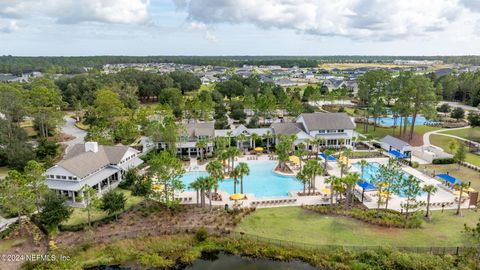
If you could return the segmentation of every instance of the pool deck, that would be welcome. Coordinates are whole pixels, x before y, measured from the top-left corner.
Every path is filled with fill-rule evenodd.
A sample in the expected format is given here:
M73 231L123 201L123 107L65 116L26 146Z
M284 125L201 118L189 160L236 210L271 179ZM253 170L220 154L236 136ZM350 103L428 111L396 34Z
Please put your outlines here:
M246 194L247 199L235 201L229 199L230 194L220 190L219 193L222 197L222 201L212 201L212 205L235 207L233 206L248 207L253 206L260 208L295 206L307 205L330 204L330 195L326 194L307 196L300 196L296 193L304 191L302 190L292 190L285 196L262 198L257 198L252 194ZM415 169L408 166L402 166L402 170L420 180L422 186L429 184L436 186L438 191L431 196L431 210L437 210L441 209L441 204L445 205L444 209L457 209L457 196L440 181L429 176ZM364 205L369 208L377 208L377 191L366 191L364 194ZM195 204L197 200L197 196L196 192L186 191L176 195L182 203ZM388 209L402 211L401 205L406 202L407 199L394 195L389 200ZM257 156L251 155L246 155L241 157L236 158L235 163L249 161L255 161L250 158L260 161L265 161L272 160L269 155L261 155ZM328 164L328 174L340 177L340 169L337 162L331 161ZM325 176L316 176L315 183L317 192L321 191L324 187L330 187L324 183ZM195 171L206 171L206 164L198 165L195 160L189 168ZM383 158L370 158L366 160L370 163L375 162L381 164L386 164L389 158L385 157ZM361 199L361 188L356 185L356 194L357 198ZM419 197L420 201L426 202L428 194L424 194ZM299 170L298 166L293 166L292 169L295 175ZM465 201L460 208L468 208L468 200ZM349 170L349 172L359 171L352 166ZM352 164L359 161L361 159L351 159ZM319 159L319 163L323 164L323 160ZM386 207L382 203L380 207ZM426 209L426 205L420 208ZM205 203L209 203L208 198Z
M257 198L252 194L246 194L247 199L237 201L237 202L229 199L230 194L220 190L218 193L222 196L222 201L212 201L212 205L219 206L223 206L227 204L231 207L235 205L245 207L254 206L258 208L280 207L291 206L296 206L318 204L330 204L330 197L326 195L298 196L297 192L303 192L303 190L291 190L288 195L275 197L261 198ZM196 192L185 191L176 195L176 197L180 199L182 203L196 204L197 196ZM256 160L261 161L271 161L269 155L260 155L256 156L252 155L244 155L246 156L239 157L235 159L235 163L242 162L251 162ZM315 181L317 192L325 187L324 180L325 177L321 176L317 176ZM195 160L189 167L195 169L189 171L206 171L206 164L198 165ZM295 176L299 170L295 168L291 167ZM255 160L251 160L248 158L256 158ZM209 203L208 198L205 203Z

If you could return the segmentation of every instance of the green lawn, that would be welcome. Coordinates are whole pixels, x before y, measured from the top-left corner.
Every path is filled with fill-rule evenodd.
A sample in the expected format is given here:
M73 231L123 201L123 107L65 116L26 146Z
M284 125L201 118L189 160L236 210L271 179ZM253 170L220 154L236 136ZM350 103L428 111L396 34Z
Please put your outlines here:
M457 164L436 165L430 164L428 165L421 165L418 170L422 171L426 168L428 173L433 173L437 174L444 173L448 173L454 177L459 179L465 182L471 182L471 186L476 190L480 191L480 173L468 168L462 166L459 168Z
M438 135L433 133L430 137L430 143L434 145L442 148L445 152L450 153L450 150L448 149L448 145L451 140L455 140L459 143L462 143L463 141L453 138L446 136ZM467 153L466 158L466 162L468 162L474 165L479 166L480 166L480 156L475 154L469 153Z
M464 210L464 217L453 216L453 211L446 211L442 213L438 211L434 212L432 221L420 229L391 229L374 226L349 218L324 216L306 211L298 207L286 207L284 208L273 208L259 209L249 216L237 227L235 231L276 239L311 244L353 245L406 246L452 246L464 244L462 231L465 223L470 226L476 225L480 215L472 210Z
M87 213L84 208L74 208L74 210L69 220L63 223L65 225L74 225L88 222ZM116 191L124 193L127 199L126 204L126 209L127 209L139 203L145 199L142 197L132 196L130 191L117 188ZM107 216L107 213L101 210L94 210L91 215L92 221L98 220Z
M446 131L440 133L443 133L453 135L466 139L471 140L478 142L480 142L480 127L476 127L474 128L472 130L472 128L456 130Z
M390 127L376 127L375 132L373 125L369 125L368 133L364 133L364 124L357 124L357 128L355 130L356 132L367 135L371 135L376 139L380 139L386 136L387 135L393 135L394 133L394 129ZM442 128L437 127L433 127L424 125L416 125L414 131L414 132L418 134L422 134L422 135L430 131L434 131ZM399 128L395 128L395 135L399 135ZM408 133L410 129L410 127L409 126L408 129Z

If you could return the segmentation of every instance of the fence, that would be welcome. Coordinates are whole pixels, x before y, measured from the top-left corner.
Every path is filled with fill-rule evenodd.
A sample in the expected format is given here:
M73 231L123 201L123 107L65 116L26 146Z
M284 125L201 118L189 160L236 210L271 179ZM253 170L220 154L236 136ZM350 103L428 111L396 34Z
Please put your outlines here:
M265 237L241 232L233 232L229 235L234 239L239 240L245 239L261 243L270 244L284 247L299 248L314 250L343 250L360 252L367 250L379 250L392 249L405 252L422 253L429 253L437 255L460 255L474 248L470 246L436 247L434 246L371 246L335 245L316 244L282 240Z

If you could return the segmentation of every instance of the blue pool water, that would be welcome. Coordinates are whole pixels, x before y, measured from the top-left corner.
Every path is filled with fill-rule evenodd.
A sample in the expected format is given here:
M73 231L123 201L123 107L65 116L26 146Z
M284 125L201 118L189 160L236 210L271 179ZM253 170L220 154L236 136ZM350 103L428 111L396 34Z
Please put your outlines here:
M377 118L377 123L380 125L388 127L392 127L394 124L394 117L380 117L382 118ZM433 121L429 121L423 116L420 115L416 117L415 125L424 125L425 123L432 122L433 124ZM396 125L398 126L400 123L400 117L396 117ZM408 117L408 122L410 125L412 121L412 117ZM369 118L370 121L374 121L376 119L372 118Z
M364 183L358 182L356 183L361 187L365 187L365 190L374 190L377 188L372 184L370 183L370 179L374 177L377 173L381 164L374 162L371 163L369 163L369 166L364 167L364 173L363 177ZM353 166L354 168L358 169L358 170L361 175L361 167L358 163L354 163ZM400 192L399 196L403 198L406 197L403 193L404 192ZM410 176L408 174L404 172L404 177L407 178Z
M274 167L277 165L277 161L246 161L250 169L250 174L244 177L244 193L253 193L257 198L267 197L286 196L291 190L303 190L303 186L295 177L282 176L273 172ZM194 191L188 188L189 184L196 180L199 177L209 175L205 172L188 172L182 177L182 181L185 185L187 191ZM226 179L219 183L219 190L232 194L234 190L233 179ZM240 184L237 184L237 192L240 193Z

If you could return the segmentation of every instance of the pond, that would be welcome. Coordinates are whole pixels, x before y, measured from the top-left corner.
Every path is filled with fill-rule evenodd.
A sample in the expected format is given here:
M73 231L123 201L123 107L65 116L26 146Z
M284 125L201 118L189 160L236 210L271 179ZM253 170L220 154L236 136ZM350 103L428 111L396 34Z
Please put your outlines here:
M218 254L213 254L203 255L202 258L195 261L191 265L184 267L178 267L174 269L179 270L226 270L224 269L233 270L252 270L256 269L261 270L318 270L320 269L303 262L297 261L284 262L265 259L256 259L221 253ZM101 266L93 268L89 268L89 270L130 270L143 269L139 267Z
M269 260L270 259L255 259L233 255L221 253L208 259L201 259L197 260L191 265L185 268L185 270L226 270L224 269L233 270L251 270L255 269L262 270L318 270L319 268L314 267L306 263L298 261L285 262Z

